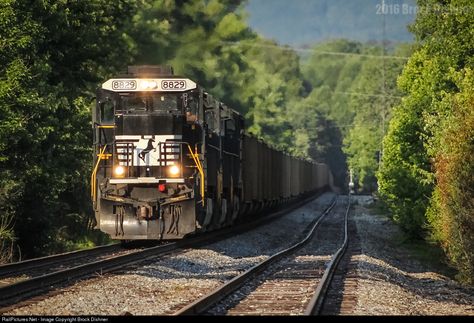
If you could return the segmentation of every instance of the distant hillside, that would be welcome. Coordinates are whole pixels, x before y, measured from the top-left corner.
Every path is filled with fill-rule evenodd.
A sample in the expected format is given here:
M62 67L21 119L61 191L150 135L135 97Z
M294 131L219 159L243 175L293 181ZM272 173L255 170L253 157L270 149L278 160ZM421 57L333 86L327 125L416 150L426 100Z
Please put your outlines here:
M382 37L383 16L381 10L381 0L249 0L246 8L249 13L249 24L253 29L267 38L273 39L282 44L287 44L295 46L299 46L334 38L343 38L360 41L380 41ZM414 21L416 6L415 0L385 0L387 11L385 18L385 39L395 42L405 42L414 40L411 34L407 29L407 25Z

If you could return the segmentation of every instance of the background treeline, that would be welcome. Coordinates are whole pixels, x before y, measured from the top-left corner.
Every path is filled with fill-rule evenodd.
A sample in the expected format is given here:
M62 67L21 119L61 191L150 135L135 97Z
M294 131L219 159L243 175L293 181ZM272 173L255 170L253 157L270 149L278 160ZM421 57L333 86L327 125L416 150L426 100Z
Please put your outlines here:
M37 256L106 241L100 233L89 230L94 226L88 187L92 161L90 113L96 89L103 81L132 64L171 64L177 73L195 80L213 94L245 116L248 130L272 145L301 157L329 163L340 186L347 186L347 167L354 169L358 192L373 192L377 190L377 176L383 196L393 211L394 219L414 236L423 237L428 233L442 243L453 261L466 274L472 267L472 246L473 128L471 87L473 76L469 69L472 54L470 16L445 14L446 26L439 28L436 13L423 13L412 28L419 39L414 55L407 61L414 49L407 45L383 44L385 58L381 59L381 44L336 40L322 43L307 51L300 52L262 38L249 28L245 18L244 4L237 0L145 0L33 1L5 0L0 7L0 216L0 235L4 260ZM383 164L379 174L382 138L388 129L383 151ZM405 69L397 87L397 78L407 62Z
M345 38L363 42L377 40L382 41L382 19L381 0L299 0L295 1L281 0L249 0L246 8L249 12L249 23L252 28L268 37L277 39L282 43L300 46L337 38ZM384 0L386 5L385 28L386 39L399 42L413 41L413 35L406 29L406 25L412 22L416 13L416 0Z

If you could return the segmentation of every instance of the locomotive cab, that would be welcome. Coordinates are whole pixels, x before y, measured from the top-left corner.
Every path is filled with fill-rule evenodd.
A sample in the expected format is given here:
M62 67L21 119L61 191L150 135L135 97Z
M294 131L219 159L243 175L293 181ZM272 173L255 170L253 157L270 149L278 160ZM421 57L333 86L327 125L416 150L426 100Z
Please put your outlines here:
M91 194L98 228L115 239L177 239L195 231L199 226L198 215L204 211L204 178L202 146L204 133L201 118L203 114L202 99L203 93L192 80L172 75L172 70L154 66L142 66L140 67L129 67L128 74L106 81L97 91L97 103L93 112L94 154L94 167L91 178Z

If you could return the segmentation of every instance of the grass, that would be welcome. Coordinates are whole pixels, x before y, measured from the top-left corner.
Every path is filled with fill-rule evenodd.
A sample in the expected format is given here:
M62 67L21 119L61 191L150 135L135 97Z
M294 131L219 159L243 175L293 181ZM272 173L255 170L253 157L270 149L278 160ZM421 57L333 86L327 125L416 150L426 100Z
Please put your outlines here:
M419 261L423 264L431 268L435 271L439 273L447 276L454 279L457 272L455 269L448 264L448 260L444 252L440 246L434 243L425 240L413 239L409 238L405 233L401 233L400 236L399 245L408 252L411 256Z
M432 268L433 271L451 278L454 279L457 272L452 266L450 266L447 258L441 247L437 244L424 239L416 239L412 238L406 233L401 230L400 229L398 234L394 236L393 245L402 248L411 257L427 267ZM390 219L393 224L398 225L393 220L387 207L379 200L375 203L366 207L369 213L370 214L376 216Z

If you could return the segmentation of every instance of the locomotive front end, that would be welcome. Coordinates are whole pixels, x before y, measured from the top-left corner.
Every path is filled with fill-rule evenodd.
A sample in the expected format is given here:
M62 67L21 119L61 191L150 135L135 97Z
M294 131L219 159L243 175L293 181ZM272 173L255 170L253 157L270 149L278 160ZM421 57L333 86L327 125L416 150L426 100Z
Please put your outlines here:
M196 117L199 109L199 93L196 83L188 79L174 76L170 70L164 72L162 68L130 67L127 75L106 81L98 91L97 102L93 116L94 138L94 167L91 178L91 193L98 228L115 239L131 240L142 239L177 239L196 231L196 213L200 211L203 198L200 189L203 178L203 168L199 150L201 139L201 127Z

